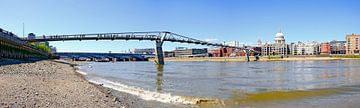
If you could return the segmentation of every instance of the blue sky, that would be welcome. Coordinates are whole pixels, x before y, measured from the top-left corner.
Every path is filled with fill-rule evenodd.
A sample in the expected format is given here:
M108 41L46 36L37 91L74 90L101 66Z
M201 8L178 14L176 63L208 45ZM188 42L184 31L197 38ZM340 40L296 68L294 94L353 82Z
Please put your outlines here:
M7 0L1 2L0 27L22 36L22 23L25 23L25 34L32 32L38 35L70 34L83 33L98 33L117 32L140 31L151 31L166 30L198 39L214 39L218 42L229 41L237 41L249 43L255 43L259 39L272 42L275 35L281 28L285 35L287 43L298 41L310 41L315 40L319 41L344 40L346 33L360 33L360 0L100 0ZM50 44L57 47L60 52L119 52L130 49L137 48L151 48L155 46L154 42L148 41L118 41L77 41L51 42ZM164 44L164 50L173 50L176 46L195 47L205 47L207 46L192 45L168 42Z

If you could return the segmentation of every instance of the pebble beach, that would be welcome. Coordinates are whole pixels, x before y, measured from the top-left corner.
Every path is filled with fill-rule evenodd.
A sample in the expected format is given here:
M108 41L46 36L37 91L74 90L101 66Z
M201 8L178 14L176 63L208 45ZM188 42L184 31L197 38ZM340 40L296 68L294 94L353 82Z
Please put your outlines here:
M129 107L126 103L119 102L117 98L108 93L106 89L102 89L90 83L83 78L78 73L74 72L74 68L67 64L50 61L45 60L32 63L27 63L15 64L7 65L4 63L0 66L0 106L3 107L72 107L86 107L88 108L93 107L101 108L108 107L124 108ZM3 59L2 62L5 62Z
M113 90L113 89L104 87L100 84L94 84L86 80L84 76L76 72L76 66L83 63L76 62L53 60L47 60L32 62L7 59L0 59L0 108L20 108L37 107L64 108L62 107L71 108L140 108L163 108L192 107L187 105L178 105L163 103L157 101L145 100L130 94Z

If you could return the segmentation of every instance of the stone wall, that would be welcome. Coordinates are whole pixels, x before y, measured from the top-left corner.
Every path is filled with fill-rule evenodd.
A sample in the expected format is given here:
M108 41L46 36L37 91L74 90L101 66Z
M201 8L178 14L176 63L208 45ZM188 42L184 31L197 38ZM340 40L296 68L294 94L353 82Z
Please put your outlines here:
M38 49L33 46L32 46L27 42L23 41L18 37L12 33L4 30L0 28L0 58L22 59L43 58L48 58L48 53L45 52Z

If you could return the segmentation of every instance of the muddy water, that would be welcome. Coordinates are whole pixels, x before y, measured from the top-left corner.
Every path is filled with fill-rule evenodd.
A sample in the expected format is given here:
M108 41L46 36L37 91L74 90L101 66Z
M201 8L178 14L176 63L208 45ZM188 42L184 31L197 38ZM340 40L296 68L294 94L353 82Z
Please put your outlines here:
M241 106L260 107L342 107L352 107L359 106L360 98L360 60L332 60L330 61L286 61L264 62L167 62L164 67L155 66L153 62L128 62L106 63L93 63L81 66L81 71L85 72L88 79L93 82L97 83L101 83L110 88L135 95L146 100L153 100L166 103L179 104L191 104L202 107L237 107Z

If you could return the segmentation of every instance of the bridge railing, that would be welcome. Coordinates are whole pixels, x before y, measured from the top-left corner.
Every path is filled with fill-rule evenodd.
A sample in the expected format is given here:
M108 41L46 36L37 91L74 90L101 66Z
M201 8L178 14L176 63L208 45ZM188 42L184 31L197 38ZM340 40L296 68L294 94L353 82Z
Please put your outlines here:
M185 42L190 43L205 45L217 46L224 47L232 47L234 46L230 46L218 43L213 43L209 42L196 39L181 35L174 33L169 32L169 36L167 36L165 41L175 41L183 43Z
M6 43L8 43L8 45L11 45L15 47L16 48L20 48L25 50L30 51L34 53L42 54L43 55L48 55L44 53L46 52L41 51L40 49L36 48L28 43L29 42L24 41L16 35L11 32L4 30L0 28L0 40L1 40Z
M4 30L0 28L0 35L1 33L0 38L12 41L13 42L20 44L26 44L26 42L21 40L20 38L11 32Z
M37 37L31 39L27 38L23 38L26 40L31 41L52 41L71 40L94 40L109 39L113 40L117 39L134 40L156 40L167 41L185 43L192 43L197 44L214 46L227 47L234 47L218 43L213 43L196 39L185 36L170 32L164 31L153 31L151 32L133 32L113 33L104 33L84 34L64 35L60 35L40 36L35 36ZM165 36L164 38L162 37Z
M66 35L57 35L41 36L37 36L34 38L28 39L30 38L24 38L24 40L58 40L75 39L73 40L82 39L144 39L153 40L160 39L162 38L158 35L163 32L125 32L123 33L108 33L90 34L84 34Z

